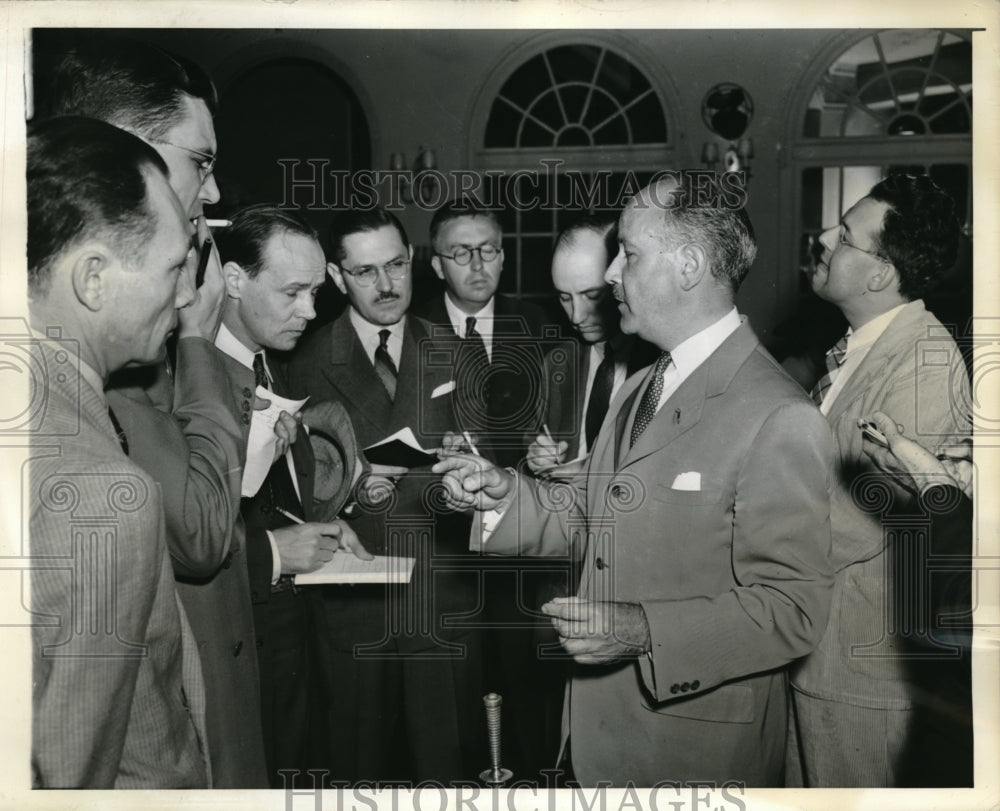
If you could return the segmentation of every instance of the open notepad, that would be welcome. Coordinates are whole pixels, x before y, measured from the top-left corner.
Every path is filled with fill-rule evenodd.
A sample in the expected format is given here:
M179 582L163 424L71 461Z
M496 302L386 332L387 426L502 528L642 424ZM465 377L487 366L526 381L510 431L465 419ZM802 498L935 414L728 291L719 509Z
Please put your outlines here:
M415 559L411 557L376 556L370 561L364 561L347 551L337 551L331 560L313 572L296 574L295 585L326 584L376 583L406 583L410 582Z

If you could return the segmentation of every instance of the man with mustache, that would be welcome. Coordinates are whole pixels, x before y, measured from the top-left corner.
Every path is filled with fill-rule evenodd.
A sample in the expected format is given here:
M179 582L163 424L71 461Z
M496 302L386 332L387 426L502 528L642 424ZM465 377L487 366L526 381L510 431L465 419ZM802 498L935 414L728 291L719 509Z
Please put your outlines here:
M954 645L933 640L942 618L927 616L930 573L915 575L925 554L917 532L906 532L907 519L922 528L929 519L914 493L879 472L864 450L859 420L879 411L891 415L903 431L933 453L939 443L964 439L970 432L968 377L958 347L938 319L927 310L922 299L955 262L960 231L952 199L927 176L891 175L877 184L821 236L822 257L810 279L815 294L840 308L851 328L827 353L827 371L811 392L833 429L838 454L832 493L833 561L837 571L830 622L818 647L791 672L799 746L790 753L806 787L970 785L971 761L955 767L954 751L971 752L970 730L951 732L948 724L920 724L929 712L939 712L933 692L924 688L935 666L951 658L961 667ZM950 771L920 760L913 754L947 748ZM955 558L941 566L956 568Z
M745 211L697 205L682 187L665 180L646 187L626 205L619 223L620 250L605 276L619 302L623 332L640 335L662 351L653 367L626 380L599 432L583 475L554 486L497 467L475 456L459 453L437 463L454 504L502 513L484 516L483 550L488 553L550 555L574 551L582 560L578 596L555 599L543 606L574 662L564 714L564 745L577 779L585 785L655 785L662 781L780 787L783 781L787 715L787 665L816 645L826 621L830 589L828 484L831 458L830 431L813 404L764 349L735 306L735 295L757 252L752 227Z
M330 711L324 722L333 745L328 764L333 779L351 781L394 778L448 782L467 779L482 767L486 738L482 723L480 637L459 616L474 611L478 595L474 576L434 562L468 555L469 518L446 510L440 503L440 481L425 468L393 470L397 483L375 475L364 480L352 524L365 547L373 553L417 558L409 584L323 586L320 633L326 641L320 650ZM400 221L383 209L349 211L335 216L331 226L329 274L350 305L338 319L314 332L290 360L289 380L294 396L311 398L310 405L333 399L346 407L360 445L365 448L404 428L410 428L424 449L439 447L444 432L457 428L452 403L452 373L447 346L432 340L430 324L408 313L412 292L411 247Z

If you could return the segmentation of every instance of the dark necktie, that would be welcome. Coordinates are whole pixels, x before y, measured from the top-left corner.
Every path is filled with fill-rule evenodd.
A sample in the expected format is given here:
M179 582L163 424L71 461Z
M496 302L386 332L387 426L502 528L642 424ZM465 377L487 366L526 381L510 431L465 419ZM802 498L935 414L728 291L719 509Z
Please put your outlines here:
M595 440L608 410L615 377L615 364L614 353L610 343L606 341L604 356L596 371L587 406L585 421L585 434L588 451L592 449Z
M669 352L663 352L657 360L652 378L642 398L631 430L630 447L632 447L655 415L663 389L663 376L671 361L671 356Z
M823 400L835 379L845 358L848 340L846 333L833 347L827 351L825 361L827 370L813 388L811 394L812 399L818 406L822 404Z
M460 396L459 408L461 412L458 416L462 425L478 431L486 430L489 425L489 396L490 362L483 337L476 329L476 318L471 316L466 318L466 331L460 350L455 374Z
M397 369L388 351L387 345L391 332L387 328L379 331L379 345L374 354L374 364L375 370L387 392L390 400L394 400L397 380Z
M113 410L109 404L108 409L108 415L117 436L120 445L124 453L127 455L129 454L129 447L127 437Z
M280 511L283 510L299 517L303 517L302 507L293 483L286 456L283 455L273 463L258 494L260 511L263 515L267 530L289 525L289 519ZM265 367L263 352L254 354L253 367L256 385L271 391L270 381Z

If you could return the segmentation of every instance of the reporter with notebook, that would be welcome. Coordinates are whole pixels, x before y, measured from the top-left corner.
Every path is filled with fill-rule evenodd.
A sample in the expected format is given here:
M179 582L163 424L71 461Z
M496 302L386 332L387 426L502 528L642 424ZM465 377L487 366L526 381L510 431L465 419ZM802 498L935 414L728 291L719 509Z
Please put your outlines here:
M318 640L313 620L315 596L294 586L294 574L312 571L331 559L337 548L350 548L359 557L370 558L344 521L314 522L315 460L309 440L285 411L280 416L293 439L287 445L279 441L274 460L260 488L244 489L241 511L246 533L247 558L261 678L261 698L268 777L273 788L293 784L312 787L312 779L305 770L322 766L322 745L312 721L324 696L316 690L314 654ZM238 411L242 409L245 440L250 436L251 422L264 414L253 409L262 388L279 396L287 393L278 368L269 353L293 349L308 321L315 317L313 299L325 279L325 258L314 229L294 214L266 204L245 209L234 215L232 227L218 236L227 296L216 345L225 355L225 367ZM290 769L301 772L297 777L278 773Z
M322 594L321 634L325 637L323 669L331 709L326 721L328 736L338 742L327 764L331 779L352 781L394 778L448 782L467 779L484 767L486 737L482 720L481 662L478 632L445 620L475 609L479 592L474 574L455 570L454 557L468 555L469 516L435 511L441 481L427 467L411 469L391 489L387 481L363 491L352 524L365 547L377 555L416 557L416 565L409 585L318 586ZM393 215L377 209L338 214L332 223L330 276L350 304L340 318L314 332L292 356L289 368L290 393L299 398L310 396L310 405L334 400L347 407L360 447L371 446L408 427L423 448L437 448L445 431L456 428L452 399L454 384L446 347L436 352L429 323L408 313L412 293L411 248L403 228ZM449 569L431 565L447 554Z

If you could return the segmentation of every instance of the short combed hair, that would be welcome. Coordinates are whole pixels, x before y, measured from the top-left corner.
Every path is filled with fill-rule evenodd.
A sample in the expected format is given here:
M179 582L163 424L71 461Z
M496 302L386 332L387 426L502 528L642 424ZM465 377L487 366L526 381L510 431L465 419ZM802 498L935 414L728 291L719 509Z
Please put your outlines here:
M255 278L262 271L265 247L272 236L279 233L294 233L320 242L315 228L295 212L269 204L259 204L244 208L234 214L229 228L216 230L215 235L221 258L225 262L234 262L242 267L250 279Z
M194 63L147 44L119 37L87 32L86 41L79 32L72 39L61 33L47 37L36 29L36 60L38 79L36 83L36 118L75 115L96 118L134 132L149 140L161 138L183 119L185 96L204 101L214 116L217 106L216 90L207 75Z
M466 217L482 217L490 220L502 235L502 229L497 211L483 206L472 198L459 198L447 202L437 209L432 218L430 226L430 240L432 247L436 247L437 237L442 227L449 222Z
M135 262L145 255L145 248L155 232L157 221L148 204L146 173L155 170L166 176L167 167L156 151L140 139L107 123L83 117L62 117L29 126L27 146L28 258L28 288L32 296L44 296L48 293L51 265L65 251L89 238L101 239L118 252L122 261Z
M890 206L883 219L881 231L875 242L876 251L891 262L899 273L899 293L908 300L919 298L935 286L956 261L959 244L960 224L956 216L954 200L926 175L895 174L883 179L871 189L867 196Z
M668 243L674 244L689 242L702 245L708 255L713 277L728 284L734 293L738 290L756 258L757 246L753 225L744 208L726 205L723 197L718 192L718 180L710 188L713 205L701 205L695 195L682 192L670 193L669 200L655 203L655 207L662 208Z
M581 232L592 232L603 240L606 253L606 264L611 264L618 252L618 216L586 214L573 221L559 233L555 243L553 253L562 245L571 244Z
M398 233L405 248L409 248L410 244L405 230L401 223L395 215L381 207L376 207L371 209L345 211L335 215L330 226L329 237L331 256L334 262L340 266L346 254L343 247L344 238L357 233L373 232L387 226L395 229Z

